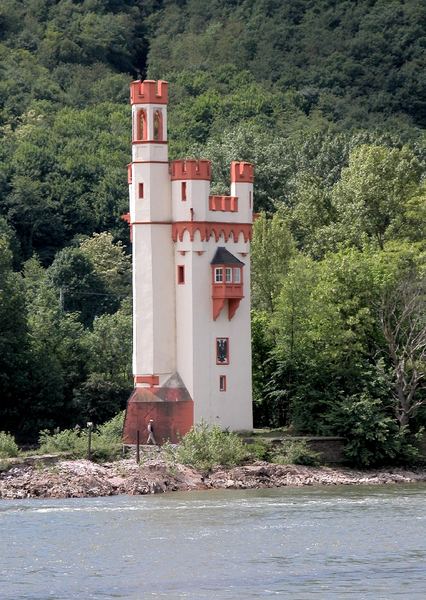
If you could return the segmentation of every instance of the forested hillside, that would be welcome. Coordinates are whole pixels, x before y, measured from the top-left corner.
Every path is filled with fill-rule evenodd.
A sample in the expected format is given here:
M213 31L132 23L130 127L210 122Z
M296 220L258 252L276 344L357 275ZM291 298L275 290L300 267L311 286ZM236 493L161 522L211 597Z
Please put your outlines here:
M424 380L424 251L426 204L424 181L426 102L425 48L426 6L421 0L211 0L1 0L0 15L0 430L10 430L23 441L34 440L42 428L70 427L89 418L99 424L123 407L132 385L130 370L131 319L130 304L130 251L127 226L120 218L128 204L125 166L130 157L129 80L142 77L161 78L170 81L169 128L171 158L199 156L213 160L213 189L225 193L230 159L247 160L256 163L255 208L263 213L256 223L253 250L253 327L255 414L257 425L287 425L296 431L350 436L353 459L364 464L402 458L411 452L412 435L426 423Z

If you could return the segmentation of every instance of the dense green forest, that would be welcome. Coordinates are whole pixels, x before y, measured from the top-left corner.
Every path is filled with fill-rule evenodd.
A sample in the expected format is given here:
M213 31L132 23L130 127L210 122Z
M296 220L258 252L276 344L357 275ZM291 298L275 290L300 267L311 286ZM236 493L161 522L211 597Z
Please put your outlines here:
M256 164L255 201L258 212L253 244L253 360L256 425L287 426L295 432L347 435L351 458L364 465L408 458L416 435L426 423L424 273L426 194L424 181L426 105L426 5L420 0L127 0L1 0L0 17L0 430L12 431L23 443L36 439L41 428L70 427L89 418L100 424L124 407L131 387L130 251L127 227L120 217L128 208L125 166L130 156L129 80L142 77L161 78L170 81L169 128L171 158L199 156L213 160L213 189L227 192L229 160L249 160Z

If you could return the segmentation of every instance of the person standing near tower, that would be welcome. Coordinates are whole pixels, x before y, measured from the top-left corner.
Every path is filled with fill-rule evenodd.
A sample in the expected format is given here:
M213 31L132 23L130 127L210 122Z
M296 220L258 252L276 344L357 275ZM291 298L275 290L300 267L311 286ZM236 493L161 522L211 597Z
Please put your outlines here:
M148 436L148 438L146 444L149 445L151 441L153 443L151 444L157 445L154 435L154 424L153 419L150 419L147 426Z

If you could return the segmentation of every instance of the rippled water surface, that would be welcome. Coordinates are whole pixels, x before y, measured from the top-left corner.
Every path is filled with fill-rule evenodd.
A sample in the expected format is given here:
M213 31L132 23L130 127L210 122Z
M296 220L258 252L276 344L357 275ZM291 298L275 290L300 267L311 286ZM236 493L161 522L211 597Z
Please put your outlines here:
M0 600L131 599L247 599L276 597L294 600L325 599L426 599L426 486L366 488L352 487L182 493L145 497L119 497L92 499L0 501Z

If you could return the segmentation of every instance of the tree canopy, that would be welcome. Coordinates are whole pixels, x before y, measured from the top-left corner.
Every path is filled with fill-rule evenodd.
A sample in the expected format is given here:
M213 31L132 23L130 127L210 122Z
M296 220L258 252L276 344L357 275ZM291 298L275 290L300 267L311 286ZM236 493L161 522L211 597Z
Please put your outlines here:
M255 224L252 251L254 388L256 425L283 425L301 432L343 434L351 439L348 452L361 464L400 459L426 421L424 382L424 246L426 217L424 128L426 120L424 52L425 4L419 0L292 0L211 0L3 0L0 7L0 364L1 428L17 434L24 441L35 439L42 428L69 427L87 418L101 422L123 407L130 388L130 246L127 227L121 218L128 205L125 166L130 156L130 112L127 87L131 78L160 78L170 81L169 132L171 158L200 157L212 159L214 193L227 193L230 160L247 160L256 164L255 209L262 214Z

